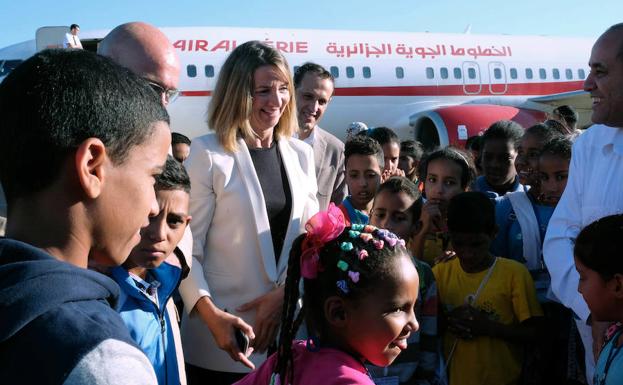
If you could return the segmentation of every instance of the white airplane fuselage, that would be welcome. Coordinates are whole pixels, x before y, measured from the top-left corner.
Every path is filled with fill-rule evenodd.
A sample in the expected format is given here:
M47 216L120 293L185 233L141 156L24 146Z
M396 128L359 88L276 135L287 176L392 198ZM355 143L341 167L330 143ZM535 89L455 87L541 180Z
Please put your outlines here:
M344 140L349 122L360 121L370 126L387 126L393 128L401 138L422 138L425 124L438 135L436 145L461 144L469 136L477 134L498 118L512 118L528 110L531 120L538 120L553 105L534 102L529 99L581 90L588 71L587 62L594 39L529 36L379 32L358 31L199 27L162 28L178 52L181 62L180 97L169 106L173 131L181 132L192 138L208 132L206 112L222 63L236 46L250 40L259 40L281 51L293 68L309 61L321 64L335 75L335 92L320 125ZM108 31L81 32L82 42L102 39ZM469 109L454 109L465 104ZM4 53L0 49L0 62Z

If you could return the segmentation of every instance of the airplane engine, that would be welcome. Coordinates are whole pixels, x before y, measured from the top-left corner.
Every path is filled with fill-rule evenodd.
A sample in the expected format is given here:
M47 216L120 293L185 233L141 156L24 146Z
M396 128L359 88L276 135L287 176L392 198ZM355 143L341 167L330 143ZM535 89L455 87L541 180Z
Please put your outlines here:
M540 111L507 106L475 104L442 107L434 110L424 111L410 116L410 124L414 129L415 139L421 142L427 151L442 146L451 145L463 148L467 139L472 136L480 135L493 123L500 120L512 120L527 128L546 119L546 114Z

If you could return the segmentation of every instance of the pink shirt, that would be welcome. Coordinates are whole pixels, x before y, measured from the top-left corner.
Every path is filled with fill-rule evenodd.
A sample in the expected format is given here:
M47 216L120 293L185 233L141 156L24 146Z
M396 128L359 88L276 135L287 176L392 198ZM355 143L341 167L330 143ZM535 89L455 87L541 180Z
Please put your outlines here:
M294 341L292 350L294 365L294 373L292 385L375 385L362 363L351 356L339 350L330 348L323 348L316 352L311 352L306 349L304 341ZM257 369L233 385L268 385L278 356L274 354Z

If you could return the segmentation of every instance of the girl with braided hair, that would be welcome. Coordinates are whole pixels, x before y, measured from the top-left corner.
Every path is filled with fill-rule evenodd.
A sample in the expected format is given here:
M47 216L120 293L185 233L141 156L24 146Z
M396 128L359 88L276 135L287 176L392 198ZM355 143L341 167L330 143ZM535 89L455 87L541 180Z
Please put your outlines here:
M419 284L418 274L403 241L391 232L368 225L355 225L345 228L343 213L331 203L329 210L316 214L306 225L307 233L302 235L294 242L290 256L278 351L257 370L235 384L239 385L256 384L303 385L374 384L363 363L368 362L380 366L387 366L406 348L409 335L419 329L414 313ZM305 341L296 341L295 336L299 327L305 321L310 337ZM302 308L297 313L297 305L300 295L299 290L301 279L304 287Z

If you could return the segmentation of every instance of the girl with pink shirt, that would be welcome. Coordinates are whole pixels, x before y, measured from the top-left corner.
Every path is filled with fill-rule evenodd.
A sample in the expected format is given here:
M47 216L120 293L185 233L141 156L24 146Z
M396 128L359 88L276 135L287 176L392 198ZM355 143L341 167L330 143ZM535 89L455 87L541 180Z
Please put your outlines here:
M306 223L307 233L299 236L293 245L290 255L278 351L261 366L235 384L314 385L370 385L374 384L365 367L364 361L379 366L388 366L407 346L407 338L419 328L414 313L419 284L418 275L403 241L391 232L368 225L355 225L345 228L343 213L331 203L328 210L317 214ZM295 340L295 335L304 321L310 338L305 341ZM304 288L302 308L298 312L299 286L302 279Z

